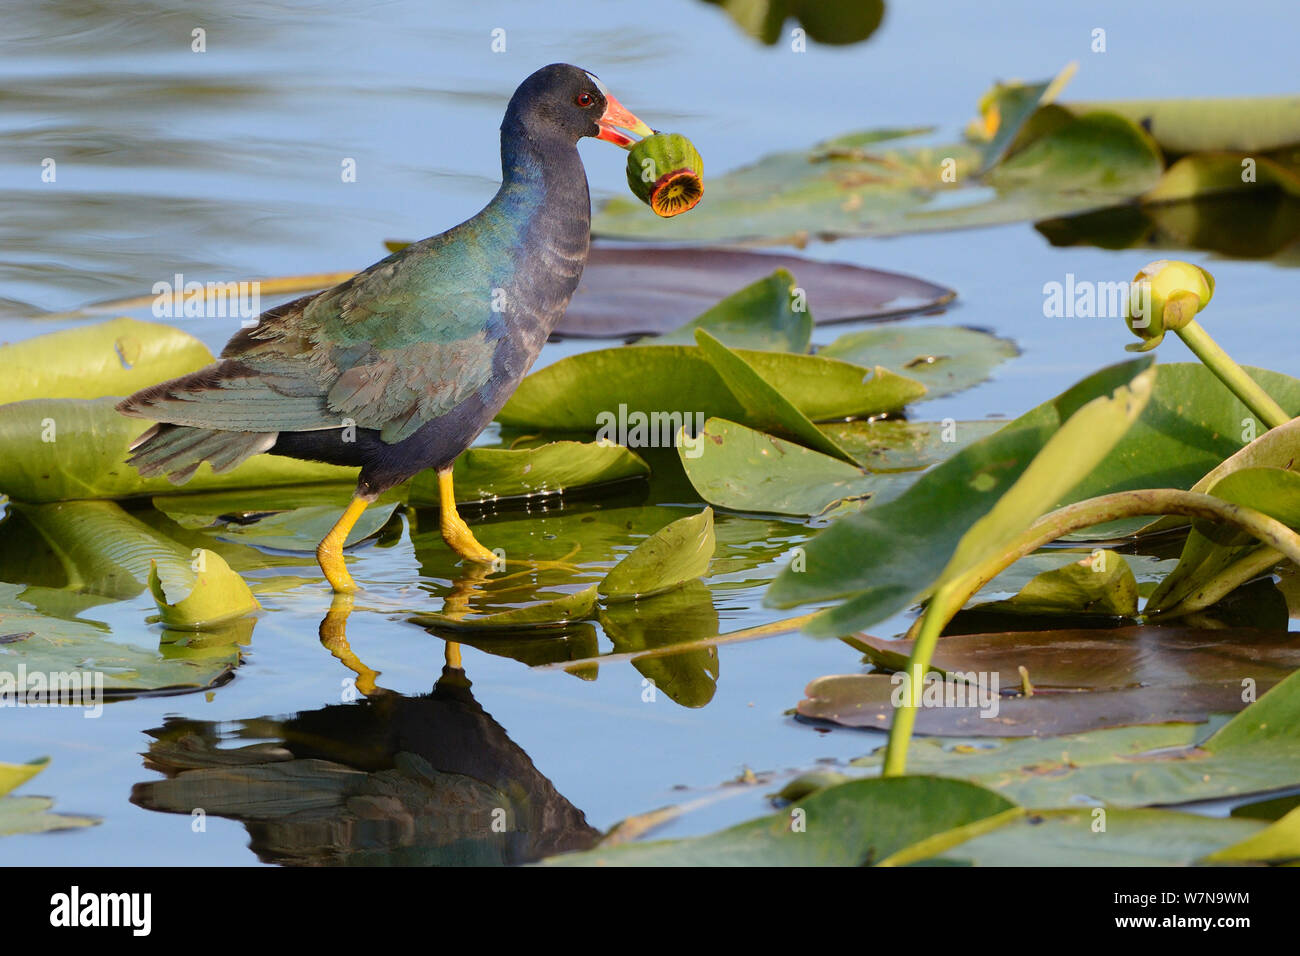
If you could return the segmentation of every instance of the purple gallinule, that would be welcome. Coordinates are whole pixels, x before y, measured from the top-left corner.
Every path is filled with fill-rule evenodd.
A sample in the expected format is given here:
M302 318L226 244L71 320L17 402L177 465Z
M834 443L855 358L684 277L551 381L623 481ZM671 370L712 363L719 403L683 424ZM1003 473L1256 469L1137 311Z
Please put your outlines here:
M361 468L354 499L317 548L318 562L336 593L355 589L341 552L348 534L367 504L385 490L430 467L438 472L443 538L467 559L491 564L496 556L477 541L455 508L452 464L491 421L530 368L570 300L588 257L591 201L577 142L588 135L627 148L651 129L617 102L595 76L569 64L552 64L529 76L512 95L501 126L502 186L481 213L446 232L412 244L331 289L273 308L230 340L217 362L194 373L141 390L116 406L123 414L158 422L133 443L130 461L144 476L165 474L179 485L206 460L219 473L260 452Z

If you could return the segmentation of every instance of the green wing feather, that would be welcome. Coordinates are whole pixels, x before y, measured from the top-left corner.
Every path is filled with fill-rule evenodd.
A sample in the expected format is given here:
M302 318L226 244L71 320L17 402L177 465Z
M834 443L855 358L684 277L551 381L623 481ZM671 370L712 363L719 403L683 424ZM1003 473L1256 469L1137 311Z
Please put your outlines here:
M343 427L346 419L361 427L379 429L383 440L392 443L408 437L426 422L445 415L491 380L495 350L504 325L492 311L493 289L505 282L496 275L503 259L493 242L485 242L463 226L408 247L333 288L265 312L257 325L236 335L223 351L221 362L192 374L139 392L120 406L125 413L169 423L238 431L309 431Z

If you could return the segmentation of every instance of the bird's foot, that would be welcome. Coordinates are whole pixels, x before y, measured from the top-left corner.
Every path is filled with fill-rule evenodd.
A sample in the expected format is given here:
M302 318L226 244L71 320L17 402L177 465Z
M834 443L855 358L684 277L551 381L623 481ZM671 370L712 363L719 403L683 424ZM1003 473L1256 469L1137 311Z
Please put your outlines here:
M495 566L501 560L498 555L479 543L463 519L453 512L451 515L444 514L441 526L441 533L447 544L456 552L466 559L483 564Z

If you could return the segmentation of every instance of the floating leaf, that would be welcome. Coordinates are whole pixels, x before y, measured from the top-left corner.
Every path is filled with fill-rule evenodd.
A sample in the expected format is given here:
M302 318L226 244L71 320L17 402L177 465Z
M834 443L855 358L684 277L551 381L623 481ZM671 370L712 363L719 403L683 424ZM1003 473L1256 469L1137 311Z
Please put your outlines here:
M1012 803L983 788L965 782L921 776L851 781L810 794L795 807L705 837L641 843L636 842L546 859L547 864L570 866L856 866L876 864L898 851L936 833L1018 809ZM791 827L797 809L801 826Z
M19 501L38 502L93 498L121 498L140 494L203 491L219 488L248 487L333 481L356 483L356 469L259 454L226 473L213 474L206 462L187 484L178 487L163 477L141 479L135 468L125 463L130 442L147 428L149 423L123 416L115 410L116 398L85 399L35 399L0 406L0 446L7 451L0 461L0 490Z
M1061 104L1076 115L1105 112L1121 116L1143 127L1165 151L1176 154L1229 150L1257 153L1300 142L1300 96L1276 96L1092 101Z
M1114 617L1136 617L1138 609L1138 585L1133 572L1123 557L1110 550L1099 550L1081 559L1035 576L1012 598L979 606L981 610L1021 614L1081 614Z
M1170 167L1155 186L1142 197L1144 203L1159 203L1183 201L1213 195L1244 190L1266 190L1272 187L1292 196L1300 197L1300 177L1293 171L1263 156L1249 156L1239 153L1206 153L1184 157ZM1253 168L1253 178L1244 179L1244 168Z
M642 542L604 577L598 592L607 600L613 601L643 598L679 587L706 574L716 547L712 509L707 507L697 515L676 520Z
M950 738L925 738L912 741L908 759L909 772L959 777L981 783L1024 805L1045 808L1069 808L1080 804L1131 807L1225 798L1300 786L1300 752L1294 745L1294 728L1300 717L1300 673L1296 671L1208 737L1203 725L1182 723L1112 729L1061 737L982 742L970 747ZM854 763L878 767L880 758L874 755Z
M1276 861L1287 861L1300 860L1300 810L1292 809L1271 825L1260 831L1246 837L1231 846L1215 851L1207 856L1205 862L1220 863L1231 862Z
M851 461L849 455L814 425L812 421L771 385L737 353L729 349L703 329L696 329L695 336L698 344L709 363L747 413L745 423L794 441L841 460ZM877 378L885 373L877 368Z
M813 328L813 317L804 303L798 303L795 277L781 268L768 277L751 284L732 294L684 325L653 340L655 344L696 344L695 331L701 328L730 348L763 349L802 353L808 352ZM802 304L802 309L795 310L795 304Z
M46 768L50 759L45 758L22 765L0 764L0 837L76 828L95 825L101 822L100 818L48 813L54 801L43 797L14 797L7 794Z
M158 382L190 373L215 361L204 343L179 329L126 317L105 322L33 337L17 343L0 345L0 404L36 398L49 399L65 398L86 399L109 395L122 396Z
M1012 341L976 329L948 326L913 326L891 324L845 335L817 351L818 355L866 366L880 366L922 382L927 389L924 399L933 399L966 389L988 378L990 371L1002 362L1020 353Z
M148 585L161 613L162 622L168 627L186 629L210 629L257 610L261 607L241 577L233 571L217 553L201 548L194 558L192 565L195 570L193 582L182 596L176 596L164 587L155 565L151 570Z
M783 606L857 594L852 601L817 616L806 630L832 637L867 627L908 606L938 580L955 575L1002 546L1060 500L1105 457L1141 411L1150 393L1155 372L1146 366L1129 363L1105 369L926 473L899 498L842 518L807 544L805 572L783 572L768 590L768 603ZM931 569L931 575L946 566L941 578L930 578L916 569Z
M629 432L638 427L647 440L636 445L671 448L681 427L713 415L747 423L748 414L697 347L646 345L637 347L596 350L568 356L526 377L497 418L502 425L590 433L615 426L624 415ZM907 378L815 356L737 349L736 354L810 420L871 416L900 408L922 395L924 387Z
M869 495L889 482L889 477L869 474L851 464L801 445L723 419L710 418L695 442L678 449L687 475L701 498L714 505L739 511L792 515L818 515L839 501Z
M1253 821L1229 819L1157 809L1109 809L1103 819L1091 808L1067 810L1030 811L986 832L976 834L964 841L959 833L946 842L944 833L896 854L890 861L895 866L925 861L930 864L1039 867L1046 866L1187 866L1220 852L1228 845L1260 835L1261 825Z
M209 688L228 677L240 661L239 647L227 644L194 646L165 643L154 651L113 640L98 627L85 622L62 620L41 615L21 600L21 586L0 583L0 633L21 635L19 639L0 644L0 657L12 671L23 665L29 673L59 673L78 676L82 687L99 687L100 678L105 697L130 696L153 692L171 692Z
M594 243L579 286L554 334L569 337L614 337L671 332L717 304L719 293L762 282L777 269L794 273L806 295L807 312L820 324L867 318L885 318L932 310L950 302L957 294L950 289L908 276L841 263L829 263L795 256L724 249L605 246Z
M559 441L531 448L471 448L457 459L453 470L454 486L458 502L487 501L537 495L557 494L569 490L635 478L649 477L650 468L635 453L618 444ZM410 501L415 504L437 503L440 499L436 474L430 469L417 475L410 485Z

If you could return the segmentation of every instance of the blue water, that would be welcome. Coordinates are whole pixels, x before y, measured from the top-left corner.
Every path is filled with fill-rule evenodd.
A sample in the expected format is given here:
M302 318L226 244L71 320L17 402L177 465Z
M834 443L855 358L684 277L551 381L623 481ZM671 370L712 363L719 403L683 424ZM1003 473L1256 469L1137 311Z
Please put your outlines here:
M357 268L383 256L383 240L431 235L473 214L496 189L500 114L517 81L548 61L567 60L597 72L624 103L655 126L688 132L714 171L858 128L933 123L955 136L994 79L1050 77L1071 59L1081 63L1065 99L1294 93L1295 8L1280 2L1237 8L1206 2L1054 4L890 3L883 27L868 41L848 48L759 46L715 7L691 0L524 3L228 2L198 11L175 0L130 5L34 4L7 10L0 50L0 298L0 341L76 325L31 315L139 293L178 271L191 278L244 278ZM862 755L878 741L872 734L811 729L786 715L815 676L859 669L859 655L842 644L789 635L720 649L718 692L703 709L642 700L642 675L626 663L605 664L592 682L465 647L464 660L476 699L560 792L601 829L628 815L709 794L727 797L663 829L664 835L703 832L762 812L771 774ZM59 811L103 817L96 828L0 840L0 862L247 865L256 862L242 824L211 816L205 832L193 833L189 817L147 811L127 802L133 784L158 778L140 763L150 730L170 716L215 723L294 714L338 703L348 671L322 649L316 631L329 596L312 584L267 603L236 679L212 692L114 703L95 721L69 709L0 712L0 762L52 756L50 768L19 792L52 796ZM1044 282L1124 279L1162 251L1054 248L1027 223L991 229L812 246L805 255L916 274L959 290L959 301L943 315L916 320L981 325L1016 340L1023 353L979 388L926 405L927 418L1015 415L1125 352L1113 320L1042 318ZM400 694L428 693L443 664L443 643L393 610L419 599L401 590L421 573L404 526L394 547L363 547L351 567L354 578L380 583L347 624L352 649ZM1289 330L1297 287L1294 250L1269 262L1201 257L1219 281L1207 327L1238 360L1290 371L1300 366L1300 342ZM123 639L147 646L158 639L147 596L93 610ZM624 156L590 141L582 147L594 198L624 194ZM756 586L716 597L723 631L772 620ZM234 332L236 321L207 319L184 325L215 350ZM761 774L758 785L714 790L748 768ZM1090 53L1091 31L1107 29L1108 53ZM41 159L57 159L57 183L40 182ZM1186 358L1181 342L1162 345L1162 362ZM190 52L191 30L207 32L207 53ZM590 344L549 346L542 363ZM495 28L506 30L507 52L490 52ZM341 182L341 162L355 159L357 182Z

